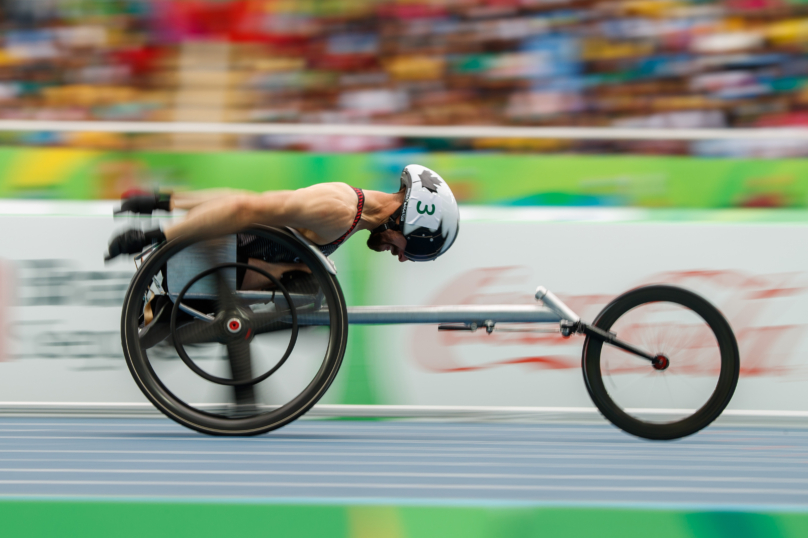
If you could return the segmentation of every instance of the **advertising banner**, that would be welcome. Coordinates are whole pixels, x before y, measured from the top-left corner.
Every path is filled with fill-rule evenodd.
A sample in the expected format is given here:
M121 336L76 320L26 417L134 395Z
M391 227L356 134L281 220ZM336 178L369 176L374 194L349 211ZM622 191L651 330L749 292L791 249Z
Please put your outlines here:
M796 247L806 230L805 226L760 224L735 225L687 222L624 222L596 220L589 222L483 222L485 210L465 224L454 248L438 262L427 264L399 264L374 257L368 275L369 297L379 298L387 304L535 304L534 293L538 284L549 288L585 320L592 321L611 300L626 291L645 284L672 284L703 294L724 313L734 330L740 347L741 379L730 409L765 410L808 410L803 390L808 376L807 310L802 307L808 288L808 254ZM581 373L582 336L565 339L556 334L438 331L432 326L363 328L369 364L379 402L436 405L575 407L591 405ZM660 327L659 338L674 336L679 327Z

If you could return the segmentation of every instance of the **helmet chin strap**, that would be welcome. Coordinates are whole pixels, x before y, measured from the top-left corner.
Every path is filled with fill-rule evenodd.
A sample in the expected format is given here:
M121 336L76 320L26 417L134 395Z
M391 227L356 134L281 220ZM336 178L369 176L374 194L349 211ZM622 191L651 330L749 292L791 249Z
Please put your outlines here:
M399 221L402 212L403 204L390 216L386 222L371 230L371 234L381 233L389 229L395 231L401 231L401 225Z

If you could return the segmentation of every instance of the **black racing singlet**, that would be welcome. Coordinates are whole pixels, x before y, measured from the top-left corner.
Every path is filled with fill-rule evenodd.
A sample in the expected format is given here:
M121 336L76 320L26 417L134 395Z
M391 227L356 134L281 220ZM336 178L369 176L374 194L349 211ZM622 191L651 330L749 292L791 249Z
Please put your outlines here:
M244 263L250 258L260 259L269 263L296 263L300 260L290 251L270 241L247 234L238 234L237 239L239 262ZM316 245L324 255L329 256L343 243L354 230L361 218L364 205L364 194L362 190L352 187L358 196L357 212L353 223L346 233L336 240L325 245Z

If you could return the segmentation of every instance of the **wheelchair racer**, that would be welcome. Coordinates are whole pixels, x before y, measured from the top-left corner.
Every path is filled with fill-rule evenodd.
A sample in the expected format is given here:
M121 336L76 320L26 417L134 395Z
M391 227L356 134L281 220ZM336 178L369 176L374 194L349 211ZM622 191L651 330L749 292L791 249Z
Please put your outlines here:
M186 219L164 230L129 230L114 237L109 244L107 261L121 254L137 254L151 244L189 235L204 238L236 233L254 224L294 228L313 243L328 257L346 240L359 230L370 230L367 247L379 252L388 251L400 261L431 261L445 253L455 241L459 225L458 206L450 188L438 174L422 165L410 164L402 172L399 192L393 193L357 189L342 183L324 183L292 191L271 191L263 193L215 189L169 195L157 194L138 194L125 198L118 212L151 213L156 209L171 211L175 209L188 210ZM307 271L290 253L284 252L276 245L247 234L238 234L238 249L240 261L259 266L276 277L295 269ZM263 283L252 279L267 280L254 271L249 271L242 289L255 289Z

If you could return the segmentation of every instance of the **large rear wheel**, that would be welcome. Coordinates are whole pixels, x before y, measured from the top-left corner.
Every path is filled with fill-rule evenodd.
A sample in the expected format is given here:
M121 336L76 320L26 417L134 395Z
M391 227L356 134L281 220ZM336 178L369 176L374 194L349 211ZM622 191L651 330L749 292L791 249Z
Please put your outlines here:
M339 283L311 249L286 230L257 226L238 234L212 240L175 239L162 245L147 257L129 287L122 312L122 343L128 367L142 392L160 411L181 424L204 433L216 435L254 435L276 429L300 417L322 397L339 370L347 342L347 310ZM240 248L246 236L256 252L282 253L283 260L280 264L255 262L242 256Z

